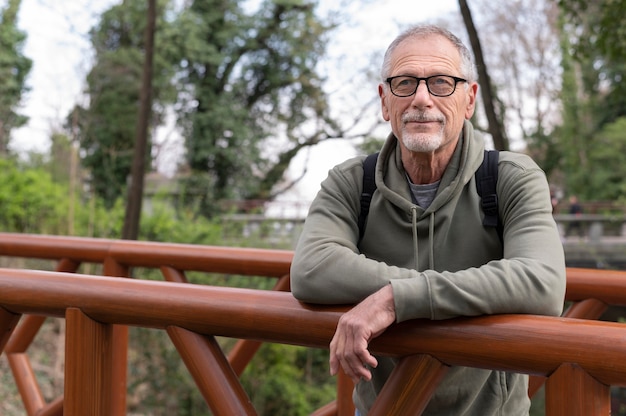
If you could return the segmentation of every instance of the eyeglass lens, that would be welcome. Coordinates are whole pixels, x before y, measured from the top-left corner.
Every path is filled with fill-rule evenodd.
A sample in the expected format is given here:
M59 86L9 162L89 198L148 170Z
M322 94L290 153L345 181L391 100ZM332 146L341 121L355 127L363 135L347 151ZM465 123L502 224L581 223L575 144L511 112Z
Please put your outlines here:
M394 77L390 79L390 85L392 92L396 95L403 97L413 95L416 91L421 80L424 79L426 83L429 93L435 96L446 96L450 95L455 91L456 85L456 79L450 76L438 75L426 78L419 78L408 76L404 76Z

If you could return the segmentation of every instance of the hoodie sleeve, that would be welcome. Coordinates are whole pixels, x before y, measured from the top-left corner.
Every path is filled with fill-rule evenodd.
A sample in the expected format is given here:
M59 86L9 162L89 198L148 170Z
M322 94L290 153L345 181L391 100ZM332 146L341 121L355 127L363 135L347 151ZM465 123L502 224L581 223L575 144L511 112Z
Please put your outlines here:
M352 304L360 301L377 290L389 283L391 279L403 279L414 278L419 275L418 271L392 266L366 257L360 253L357 247L358 235L358 218L360 207L360 194L362 187L362 158L356 158L345 162L332 169L327 178L321 183L321 188L311 206L300 238L295 251L290 272L292 293L298 299L305 302L325 304Z

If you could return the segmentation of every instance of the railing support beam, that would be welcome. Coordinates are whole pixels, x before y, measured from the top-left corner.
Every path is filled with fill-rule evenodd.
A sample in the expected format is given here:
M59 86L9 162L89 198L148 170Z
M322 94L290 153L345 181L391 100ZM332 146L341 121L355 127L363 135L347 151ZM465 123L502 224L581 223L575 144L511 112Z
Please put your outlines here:
M45 400L37 382L35 374L25 353L12 353L6 355L12 372L15 376L16 384L24 405L27 415L34 415L45 406Z
M548 379L546 383L546 416L592 416L609 415L611 411L610 386L602 383L591 376L578 365L569 363L564 363Z
M0 353L4 350L22 315L12 313L1 307L0 308Z
M608 309L609 305L606 303L599 300L590 298L575 302L567 309L563 316L568 318L585 319L590 319L594 320L600 318L604 312Z
M5 352L8 354L17 353L24 353L33 341L35 337L47 318L45 316L37 315L26 315L22 320L21 324L16 328L13 335L10 339L5 348Z
M64 404L64 416L112 416L111 404L113 380L113 326L109 324L100 324L87 316L78 308L68 308L66 312L66 355L64 396L69 399Z
M336 402L337 408L337 416L352 416L355 412L355 407L352 398L352 393L354 388L354 384L350 378L345 373L342 368L340 369L337 376L337 398Z
M219 415L256 416L256 412L233 370L214 337L203 336L179 327L167 326L167 332L196 383L203 396L215 414Z
M36 413L39 416L64 416L63 410L64 406L64 396L59 396L51 402L43 407L40 411Z
M388 416L421 415L437 387L449 368L440 361L427 354L420 354L403 357L391 374L377 398L369 413L372 416Z

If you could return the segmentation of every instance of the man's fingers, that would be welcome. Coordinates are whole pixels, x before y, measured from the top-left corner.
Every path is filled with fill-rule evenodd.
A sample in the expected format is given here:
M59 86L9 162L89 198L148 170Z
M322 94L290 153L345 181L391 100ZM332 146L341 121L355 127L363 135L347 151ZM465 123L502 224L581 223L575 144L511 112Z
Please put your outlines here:
M340 368L356 383L361 379L370 380L372 376L369 368L375 368L378 364L377 360L368 352L368 344L370 340L384 331L395 319L395 311L393 303L393 295L391 286L387 286L373 294L349 311L342 315L339 319L336 331L330 345L330 357L329 362L331 375L336 375Z
M370 371L366 366L377 367L377 360L371 355L367 349L367 342L363 340L356 342L350 337L345 337L343 332L338 331L333 338L330 345L330 357L329 362L331 375L336 375L341 367L348 376L356 383L362 378L369 381L372 376Z

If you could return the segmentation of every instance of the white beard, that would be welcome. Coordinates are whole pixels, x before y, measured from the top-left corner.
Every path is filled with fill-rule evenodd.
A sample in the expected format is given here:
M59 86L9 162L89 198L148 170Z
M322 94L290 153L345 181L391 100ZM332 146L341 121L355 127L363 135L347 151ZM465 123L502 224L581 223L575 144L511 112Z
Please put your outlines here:
M444 132L445 122L441 122L441 127L439 131L435 133L422 133L408 132L406 128L406 124L403 124L402 131L402 142L407 149L414 152L427 153L431 153L438 149L444 142ZM443 117L427 117L422 114L412 116L406 115L402 118L405 123L409 118L414 118L422 120L427 118L431 120L435 119L441 121Z

